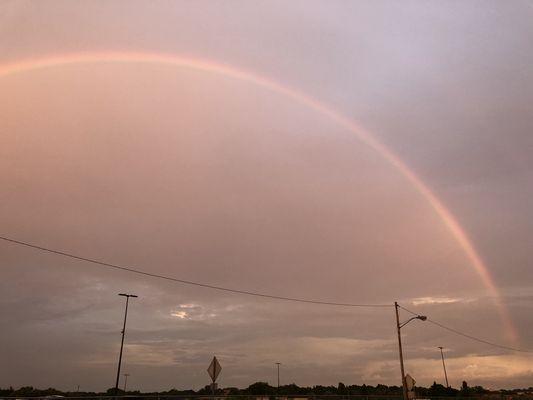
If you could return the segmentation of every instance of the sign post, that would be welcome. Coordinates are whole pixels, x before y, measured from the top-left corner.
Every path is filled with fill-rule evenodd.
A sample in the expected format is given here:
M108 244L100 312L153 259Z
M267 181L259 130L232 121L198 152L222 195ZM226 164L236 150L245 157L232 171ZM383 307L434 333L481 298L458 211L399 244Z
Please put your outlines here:
M406 374L405 379L405 381L407 389L407 394L409 399L414 399L414 387L416 383L416 382L413 377L408 374Z
M207 370L208 373L212 380L211 387L213 396L214 394L215 396L217 387L216 380L220 373L222 368L218 361L216 357L213 357L213 359L210 365Z

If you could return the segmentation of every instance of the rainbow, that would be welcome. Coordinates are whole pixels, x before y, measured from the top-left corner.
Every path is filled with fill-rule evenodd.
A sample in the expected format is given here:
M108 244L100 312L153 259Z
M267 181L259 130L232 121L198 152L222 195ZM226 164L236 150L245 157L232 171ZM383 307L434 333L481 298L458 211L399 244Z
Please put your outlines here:
M509 340L518 341L518 335L508 311L503 303L501 295L488 269L465 232L452 214L428 187L402 160L370 134L359 126L353 121L327 105L300 91L263 76L228 65L194 57L188 57L169 54L138 52L92 52L90 53L73 53L62 55L25 60L17 62L0 64L0 77L42 69L75 64L98 63L136 63L166 65L192 69L221 75L241 80L280 94L307 107L312 110L329 118L340 126L350 131L362 142L377 152L401 173L412 185L429 203L463 250L488 292L494 299L497 310Z

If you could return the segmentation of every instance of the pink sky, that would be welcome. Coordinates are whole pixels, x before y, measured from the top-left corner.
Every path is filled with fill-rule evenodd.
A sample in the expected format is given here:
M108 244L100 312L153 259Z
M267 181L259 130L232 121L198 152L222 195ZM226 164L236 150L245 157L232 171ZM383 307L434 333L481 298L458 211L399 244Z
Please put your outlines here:
M191 280L282 295L348 302L401 302L448 325L495 342L511 344L494 303L494 294L485 286L462 248L427 200L389 161L336 121L280 93L233 77L184 67L100 62L55 67L0 77L2 234L74 253ZM529 48L531 7L526 3L486 6L406 3L401 7L384 3L263 3L137 3L125 9L124 3L6 2L0 6L2 34L0 66L26 59L81 52L136 51L198 57L252 71L309 94L361 124L415 172L457 218L490 271L518 332L521 347L533 348L527 326L531 324L531 210L528 200L532 194L531 115L526 106L533 100L533 80ZM221 386L244 386L259 379L274 382L274 361L285 364L283 380L300 384L397 383L398 370L393 316L390 311L352 310L288 304L195 289L118 273L4 244L0 253L2 325L11 366L0 368L0 386L82 387L101 390L112 385L122 304L115 293L128 290L141 296L132 306L125 360L134 387L144 390L202 387L208 380L204 370L214 353L222 364ZM409 325L405 332L407 369L422 385L442 380L438 345L448 349L450 383L457 387L462 380L493 387L531 385L531 357L483 346L427 325Z

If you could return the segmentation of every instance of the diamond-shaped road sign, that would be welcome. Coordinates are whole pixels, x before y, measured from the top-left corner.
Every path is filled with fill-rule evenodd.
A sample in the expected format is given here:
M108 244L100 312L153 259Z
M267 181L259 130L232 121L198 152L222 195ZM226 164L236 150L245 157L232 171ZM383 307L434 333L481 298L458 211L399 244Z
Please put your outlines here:
M406 374L405 378L406 384L408 391L412 391L416 382L409 374Z
M222 369L216 357L213 357L213 359L207 371L211 378L213 382L215 382Z

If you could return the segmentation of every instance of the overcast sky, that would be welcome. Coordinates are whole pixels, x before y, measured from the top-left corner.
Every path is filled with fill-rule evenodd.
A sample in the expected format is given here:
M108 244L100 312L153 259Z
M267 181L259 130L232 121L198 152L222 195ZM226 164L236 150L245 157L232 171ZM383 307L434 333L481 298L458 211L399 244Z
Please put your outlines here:
M174 1L127 2L15 1L0 2L0 64L80 52L125 51L162 53L206 59L244 69L305 92L362 125L409 166L455 216L487 266L520 337L511 342L496 309L494 296L483 284L460 245L424 197L384 157L330 118L277 92L234 78L189 68L133 63L90 63L47 68L0 77L0 207L1 235L154 273L238 289L328 301L389 304L397 300L414 311L465 332L504 345L533 349L533 246L533 133L533 4L527 1L426 2L422 1ZM220 386L245 386L259 380L275 383L275 362L282 362L281 384L399 384L399 371L393 309L359 309L298 304L219 292L118 272L1 242L0 247L0 333L2 344L0 387L28 385L66 389L104 390L114 385L124 303L117 293L130 292L140 296L131 303L123 367L130 389L151 390L199 388L210 382L206 369L214 354L221 364ZM504 387L532 386L533 355L498 349L465 339L417 320L403 329L407 370L421 385L444 381L437 346L445 347L450 383Z

